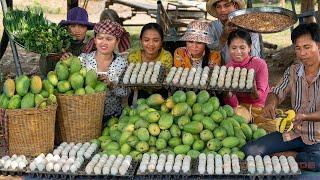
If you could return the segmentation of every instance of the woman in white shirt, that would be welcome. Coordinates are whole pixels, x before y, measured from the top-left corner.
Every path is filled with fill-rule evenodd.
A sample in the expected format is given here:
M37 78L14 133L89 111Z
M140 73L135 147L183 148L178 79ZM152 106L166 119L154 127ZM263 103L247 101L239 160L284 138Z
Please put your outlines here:
M129 90L125 88L120 88L113 85L117 84L122 73L124 72L127 65L127 59L124 57L115 53L114 52L117 47L122 50L126 50L130 46L129 35L121 25L115 22L109 20L105 20L98 23L94 27L94 32L95 36L88 44L85 49L86 53L82 53L79 57L83 66L89 70L94 69L97 73L99 78L107 83L110 91L107 91L107 95L105 103L105 117L116 116L121 114L123 100L128 97Z

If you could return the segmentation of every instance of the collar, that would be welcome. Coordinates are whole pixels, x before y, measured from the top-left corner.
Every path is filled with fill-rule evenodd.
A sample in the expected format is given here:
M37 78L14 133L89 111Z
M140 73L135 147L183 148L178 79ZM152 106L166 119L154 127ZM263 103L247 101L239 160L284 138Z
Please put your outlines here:
M190 60L199 62L200 61L202 60L205 54L205 50L203 53L201 57L199 58L193 58L191 54L185 46L185 51L187 55L190 59Z
M301 64L300 65L298 68L297 75L300 77L305 76L304 66L305 65ZM319 68L317 75L318 78L320 75L320 70Z
M248 64L253 57L251 56L249 56L246 58L241 62L236 62L233 58L230 62L230 65L234 67L243 67Z
M158 55L155 59L155 61L160 61L161 59L162 53L163 55L164 50L162 47L159 51ZM138 56L140 56L141 61L142 59L142 53L143 49L141 46L140 51L138 51Z

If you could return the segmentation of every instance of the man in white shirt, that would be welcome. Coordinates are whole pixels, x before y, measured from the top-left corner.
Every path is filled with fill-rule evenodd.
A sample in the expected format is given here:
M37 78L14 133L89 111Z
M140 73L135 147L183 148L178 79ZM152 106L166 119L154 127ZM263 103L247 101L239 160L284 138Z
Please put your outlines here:
M227 45L227 39L230 32L236 30L236 28L228 19L228 15L234 11L245 8L245 0L208 0L206 6L208 13L218 19L211 22L211 27L210 34L215 42L207 46L211 49L218 50L222 53L221 54L223 64L226 64L230 58ZM251 53L252 56L261 57L261 52L260 45L259 34L255 33L251 33L252 46Z

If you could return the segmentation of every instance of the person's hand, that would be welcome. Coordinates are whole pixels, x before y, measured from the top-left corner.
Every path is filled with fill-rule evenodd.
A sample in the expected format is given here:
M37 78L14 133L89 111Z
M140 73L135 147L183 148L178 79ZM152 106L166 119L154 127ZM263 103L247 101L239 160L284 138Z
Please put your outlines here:
M251 96L254 100L255 99L259 98L259 93L257 89L256 81L254 79L253 83L253 87L252 85L253 93L252 91Z
M233 95L234 94L230 91L225 91L227 92L223 92L223 96L227 98L231 98Z
M274 119L276 114L276 110L274 105L272 104L267 104L264 108L262 115L267 118L269 118Z
M64 52L61 57L60 59L63 60L67 59L68 57L73 56L73 54L69 52Z
M107 75L102 74L98 74L98 78L101 82L102 81L107 84L109 89L113 89L113 82L109 80L109 77L108 79Z
M297 113L293 122L294 127L295 129L299 126L301 126L303 121L305 121L306 117L306 115L304 114L298 113L298 115Z
M231 32L236 30L238 28L235 26L229 21L227 21L224 26L223 31L223 33L221 37L221 40L225 42L221 42L224 44L227 40L228 37Z

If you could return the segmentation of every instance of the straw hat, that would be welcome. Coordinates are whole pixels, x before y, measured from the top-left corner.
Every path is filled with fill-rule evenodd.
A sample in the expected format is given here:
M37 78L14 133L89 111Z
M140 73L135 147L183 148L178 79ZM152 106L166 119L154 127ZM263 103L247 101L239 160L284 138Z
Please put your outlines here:
M206 9L208 13L214 17L217 17L216 10L213 6L215 3L222 1L223 0L208 0L206 4ZM243 0L226 0L224 1L234 2L238 4L239 8L240 9L244 9L246 5L245 6L245 1Z
M209 30L209 25L207 22L199 21L192 21L187 27L187 29L185 33L181 38L180 40L183 41L189 41L200 42L208 44L214 43L210 35Z

